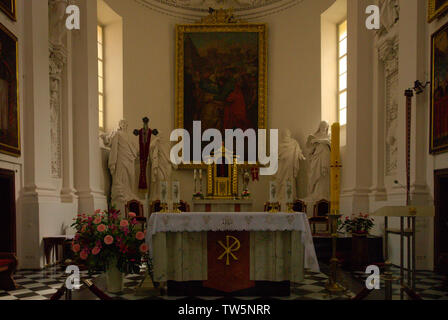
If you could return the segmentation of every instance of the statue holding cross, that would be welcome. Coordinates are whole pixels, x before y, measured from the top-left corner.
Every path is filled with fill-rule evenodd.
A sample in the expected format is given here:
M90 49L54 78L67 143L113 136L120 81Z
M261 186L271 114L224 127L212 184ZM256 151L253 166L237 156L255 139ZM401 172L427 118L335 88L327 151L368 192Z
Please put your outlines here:
M133 134L139 138L139 149L140 167L139 182L139 186L138 184L140 190L148 190L147 175L147 168L150 149L151 135L158 136L158 130L149 128L149 120L148 116L143 118L143 128L134 130Z

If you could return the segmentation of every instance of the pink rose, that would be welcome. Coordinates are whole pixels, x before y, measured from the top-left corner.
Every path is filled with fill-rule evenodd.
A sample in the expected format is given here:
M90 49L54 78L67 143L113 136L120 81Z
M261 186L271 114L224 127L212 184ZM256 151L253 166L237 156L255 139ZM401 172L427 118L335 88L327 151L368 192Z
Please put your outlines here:
M102 210L99 209L95 210L95 214L99 214L101 211Z
M144 243L140 245L139 249L142 253L146 253L149 249L147 245L147 244Z
M132 218L137 216L136 215L136 214L132 212L131 212L127 215L130 215L128 216Z
M80 251L80 245L76 243L73 243L72 246L72 251L76 253Z
M142 232L140 231L136 233L136 239L139 240L143 240L145 238L145 234Z
M98 253L102 250L98 247L94 247L92 251L92 254L95 255L100 254Z
M97 227L97 231L100 232L104 232L106 230L106 226L103 224L101 224Z
M99 224L101 223L102 219L101 217L96 217L93 222L93 223L98 225Z
M83 260L86 260L88 257L88 255L87 251L83 250L80 254L80 258Z
M120 225L122 227L128 227L129 223L127 220L121 220Z
M112 244L114 240L112 236L111 235L107 235L106 237L105 235L104 242L107 246L108 245Z

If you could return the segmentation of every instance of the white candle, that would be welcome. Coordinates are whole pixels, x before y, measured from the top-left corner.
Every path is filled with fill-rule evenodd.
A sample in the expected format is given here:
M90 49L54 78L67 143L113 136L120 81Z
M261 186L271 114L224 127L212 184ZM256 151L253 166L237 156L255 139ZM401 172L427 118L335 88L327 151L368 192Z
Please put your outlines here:
M285 198L288 204L293 202L292 197L292 185L290 179L288 179L286 183L285 194Z
M160 184L160 198L162 203L166 203L167 197L167 182L165 181L161 181Z
M179 181L174 181L172 184L172 199L174 203L180 203L180 185Z
M276 201L276 183L273 181L272 180L269 184L269 202L271 203L275 203Z
M194 169L194 180L198 179L197 178L197 169Z

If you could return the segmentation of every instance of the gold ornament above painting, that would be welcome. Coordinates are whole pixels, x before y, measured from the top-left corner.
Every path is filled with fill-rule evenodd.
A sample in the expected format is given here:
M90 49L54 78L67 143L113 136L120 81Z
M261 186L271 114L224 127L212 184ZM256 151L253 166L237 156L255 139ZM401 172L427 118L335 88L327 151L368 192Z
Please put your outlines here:
M244 23L236 20L231 10L218 9L214 11L197 24L176 25L176 92L175 127L185 129L192 135L193 121L202 121L202 131L212 128L218 129L223 133L225 129L266 129L267 125L267 25L257 23ZM205 168L205 165L180 165L181 168Z
M446 12L448 8L448 0L428 0L428 22L431 22L442 15L442 14Z
M15 21L17 20L16 13L16 0L0 0L0 10L4 12L8 17Z

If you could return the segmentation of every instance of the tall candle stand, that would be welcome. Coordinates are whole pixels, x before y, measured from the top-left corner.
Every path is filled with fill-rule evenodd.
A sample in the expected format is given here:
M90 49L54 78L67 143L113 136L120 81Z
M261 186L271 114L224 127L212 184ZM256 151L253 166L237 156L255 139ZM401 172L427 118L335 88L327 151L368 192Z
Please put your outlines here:
M341 215L339 208L340 200L340 171L341 167L340 158L340 126L338 122L332 125L331 158L331 167L330 171L331 177L331 196L329 220L332 242L332 257L330 261L330 270L329 279L326 285L326 289L331 293L338 293L346 290L337 281L338 275L339 261L337 258L338 221Z

